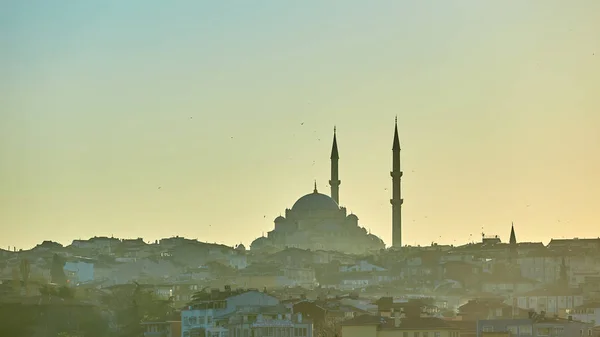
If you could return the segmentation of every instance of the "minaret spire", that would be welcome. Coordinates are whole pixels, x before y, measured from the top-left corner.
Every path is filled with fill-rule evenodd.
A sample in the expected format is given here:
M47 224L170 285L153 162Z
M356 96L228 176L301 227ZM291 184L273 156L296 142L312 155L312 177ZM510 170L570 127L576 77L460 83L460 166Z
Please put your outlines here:
M392 247L397 248L402 248L402 231L401 208L404 200L401 197L401 178L403 174L400 168L400 146L397 123L397 117L396 115L395 124L393 146L392 150L393 152L393 168L391 173L392 181L392 199L390 200L392 205Z
M315 178L314 185L314 189L313 193L318 193L317 187L317 183Z
M395 123L395 127L393 145L393 150L395 154L395 151L400 151L400 145L398 133L397 122L397 118L396 116Z
M515 223L511 222L511 229L509 243L509 261L512 265L513 264L517 263L518 259L518 249L516 237L514 228L514 224Z
M339 204L339 185L342 183L339 179L339 169L338 165L339 157L337 145L336 132L336 128L334 125L334 132L332 149L330 158L331 160L331 178L329 182L331 189L331 196L334 201Z
M517 243L514 227L514 223L511 222L511 227L510 238L509 242L511 246L516 245Z

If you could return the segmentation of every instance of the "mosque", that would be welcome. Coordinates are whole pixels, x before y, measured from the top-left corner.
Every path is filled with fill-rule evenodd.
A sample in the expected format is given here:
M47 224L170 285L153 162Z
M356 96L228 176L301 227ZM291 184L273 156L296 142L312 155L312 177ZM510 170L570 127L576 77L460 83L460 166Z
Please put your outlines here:
M364 228L359 226L358 217L354 214L347 214L346 208L339 205L339 187L341 183L338 173L338 164L339 158L335 128L331 156L331 179L329 183L331 187L331 195L322 194L317 189L316 182L312 193L307 194L298 199L291 208L285 210L285 217L279 216L274 220L275 228L265 236L260 237L252 242L250 248L254 251L266 249L281 250L288 248L293 248L336 251L353 254L362 254L381 250L385 248L385 243L377 236L370 233ZM393 169L391 173L393 180L393 188L392 209L393 247L401 247L401 216L400 179L402 175L400 168L400 149L396 122L394 134L393 157Z

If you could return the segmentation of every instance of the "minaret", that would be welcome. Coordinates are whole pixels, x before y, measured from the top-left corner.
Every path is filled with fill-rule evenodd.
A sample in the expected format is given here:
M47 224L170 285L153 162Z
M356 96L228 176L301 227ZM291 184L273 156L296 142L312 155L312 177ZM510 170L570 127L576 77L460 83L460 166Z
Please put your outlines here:
M338 169L338 162L339 158L337 145L336 134L336 129L334 126L334 133L332 149L331 154L331 179L329 183L331 187L331 196L334 201L339 204L339 186L342 182L339 180Z
M517 247L517 242L514 227L514 223L511 223L511 229L509 243L509 247L510 261L511 263L515 263L518 256Z
M520 267L518 263L518 258L517 243L516 236L514 228L514 223L511 222L511 229L509 241L509 248L508 269L510 274L513 278L513 289L517 289L517 285L515 281L521 278L522 274ZM517 298L513 296L512 301L512 313L513 319L518 313Z
M516 245L517 243L514 227L514 223L511 223L511 231L510 235L509 244L512 246Z
M401 207L403 203L403 199L401 197L401 178L403 174L400 168L400 145L397 124L397 118L396 116L393 146L392 150L393 152L393 169L391 173L392 181L392 187L393 195L391 200L392 208L392 248L402 248L402 235L401 231L402 227L401 212Z

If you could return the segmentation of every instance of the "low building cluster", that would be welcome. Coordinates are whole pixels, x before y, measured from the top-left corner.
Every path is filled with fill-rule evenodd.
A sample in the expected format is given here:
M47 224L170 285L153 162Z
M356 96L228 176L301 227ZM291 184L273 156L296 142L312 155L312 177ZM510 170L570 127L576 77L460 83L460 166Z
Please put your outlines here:
M600 239L570 239L552 240L547 246L540 243L517 243L513 228L510 243L503 243L497 238L483 238L482 242L456 246L436 245L383 250L370 254L356 255L332 251L286 248L275 251L248 250L242 245L231 247L176 237L149 243L141 239L93 238L89 240L77 240L67 247L51 242L45 242L28 251L0 251L0 317L6 318L22 309L21 320L51 308L59 317L48 321L22 321L21 325L51 325L58 331L86 325L78 320L93 316L106 323L106 335L117 334L135 326L140 336L212 336L217 337L302 336L420 337L521 336L600 336ZM132 302L138 311L147 310L142 316L130 317ZM70 322L60 323L60 312L64 311ZM18 323L13 319L7 325Z

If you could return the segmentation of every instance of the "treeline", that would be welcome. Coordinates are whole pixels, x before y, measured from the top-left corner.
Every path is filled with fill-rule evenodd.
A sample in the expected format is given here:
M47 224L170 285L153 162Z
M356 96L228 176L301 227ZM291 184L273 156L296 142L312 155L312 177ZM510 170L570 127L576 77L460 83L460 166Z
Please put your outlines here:
M92 304L79 297L73 289L65 286L45 286L40 289L41 296L24 298L20 301L0 301L0 336L37 337L55 336L70 337L126 337L143 336L142 322L171 320L177 317L172 305L172 300L158 300L152 291L144 290L138 285L134 285L132 289L128 287L116 290L109 295L101 296L101 304Z

